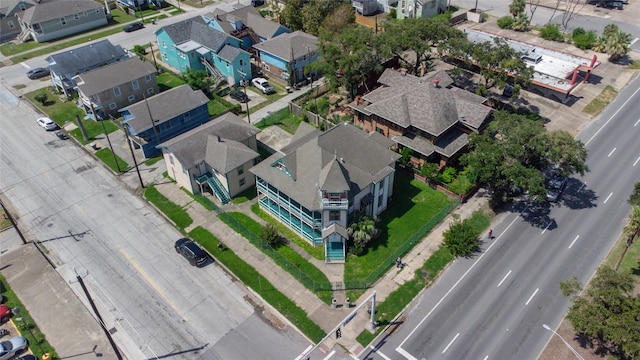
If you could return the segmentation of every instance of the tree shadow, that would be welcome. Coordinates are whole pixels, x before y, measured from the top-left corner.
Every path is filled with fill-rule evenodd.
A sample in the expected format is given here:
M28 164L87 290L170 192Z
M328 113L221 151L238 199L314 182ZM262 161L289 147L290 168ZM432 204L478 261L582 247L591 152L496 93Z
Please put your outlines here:
M582 209L595 207L598 197L594 191L590 189L583 183L579 180L574 178L569 178L567 182L567 186L559 201L559 202L572 209Z
M554 219L550 218L550 212L552 205L545 201L529 201L526 208L520 214L524 221L537 228L544 229L553 230L557 228L557 224Z

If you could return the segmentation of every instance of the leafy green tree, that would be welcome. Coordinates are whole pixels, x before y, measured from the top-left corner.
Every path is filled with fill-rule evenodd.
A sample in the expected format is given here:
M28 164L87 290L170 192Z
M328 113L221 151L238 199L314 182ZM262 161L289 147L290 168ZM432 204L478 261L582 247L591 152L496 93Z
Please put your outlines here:
M526 4L524 0L513 0L511 4L509 6L509 11L511 15L515 18L520 14L525 12Z
M610 61L617 61L629 52L632 39L631 34L623 32L619 30L607 36L605 42L605 50L606 54L610 56Z
M375 225L375 220L363 214L358 214L357 216L347 229L347 231L350 236L353 243L349 250L353 254L357 256L362 254L368 242L376 235L378 231Z
M182 75L182 79L194 90L202 90L207 96L211 96L211 87L213 84L213 79L208 75L207 71L203 70L194 70L187 68L186 72Z
M524 87L528 85L533 77L533 67L527 65L527 63L523 60L519 51L512 48L502 39L496 38L493 43L489 42L478 43L471 46L468 61L472 59L480 69L480 72L484 80L485 87L489 88L496 85L500 88L505 86L509 78L509 74L515 74L513 82Z
M561 31L560 30L560 25L556 24L547 24L547 25L540 29L540 35L543 39L552 41L556 41L560 42L564 41L564 37Z
M280 14L280 22L292 31L303 30L304 26L304 18L301 10L302 6L301 0L287 0L286 4Z
M410 166L410 162L412 151L412 149L408 147L403 147L400 151L400 155L401 155L400 159L398 161L399 165L406 167Z
M636 237L640 231L640 206L633 206L628 222L624 229L624 233L628 236L627 237L626 245L615 266L615 270L617 271L627 251L632 244Z
M420 170L420 174L425 177L428 181L433 182L437 179L439 172L438 173L439 168L438 164L434 163L424 162L421 166Z
M574 276L572 279L560 282L560 286L562 294L565 296L571 296L579 293L582 289L581 283L580 283L578 279Z
M46 93L41 93L37 95L33 98L37 101L42 105L45 106L47 105L49 101L48 96Z
M582 142L574 139L564 131L547 132L540 120L531 119L524 115L512 114L505 111L495 111L494 118L487 130L481 134L474 134L470 136L470 147L471 151L463 155L460 160L462 164L468 165L477 176L480 182L488 184L494 192L495 199L501 199L510 189L517 187L524 191L528 191L531 197L540 200L545 199L544 178L542 171L553 165L559 167L564 176L568 176L574 173L584 174L588 169L585 163L587 153Z
M640 356L640 332L638 328L640 324L640 297L632 295L635 284L633 276L627 272L618 272L608 267L601 267L597 272L587 289L582 295L573 298L571 308L567 314L567 318L578 333L589 341L590 345L616 352L623 358L633 359Z
M302 6L303 29L305 32L318 37L323 22L333 14L340 6L344 4L340 1L310 0ZM353 18L355 22L355 15L352 9Z
M633 206L640 206L640 182L636 182L638 183L635 183L633 192L630 195L627 202Z
M273 224L268 224L262 228L261 239L263 243L268 245L273 248L276 248L283 243L283 239Z
M478 240L479 232L475 230L471 222L467 219L462 221L458 218L454 218L448 229L443 233L444 241L444 245L447 247L451 254L457 257L466 257L471 255L478 247Z

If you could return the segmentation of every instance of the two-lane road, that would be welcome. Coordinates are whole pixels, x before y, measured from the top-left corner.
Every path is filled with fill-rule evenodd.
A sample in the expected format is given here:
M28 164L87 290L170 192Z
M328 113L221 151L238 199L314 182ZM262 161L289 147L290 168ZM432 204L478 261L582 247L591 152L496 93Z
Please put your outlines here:
M559 282L576 277L585 285L620 234L630 210L626 200L635 182L640 181L640 127L640 77L618 96L617 100L588 128L579 137L586 144L589 151L588 164L591 170L583 177L572 178L559 204L537 206L517 203L511 213L500 223L493 226L495 239L486 239L481 252L474 258L456 260L433 287L426 291L406 313L406 319L392 335L379 341L379 347L363 358L372 359L535 359L552 334L541 326L545 323L555 329L568 309L569 300L560 293Z

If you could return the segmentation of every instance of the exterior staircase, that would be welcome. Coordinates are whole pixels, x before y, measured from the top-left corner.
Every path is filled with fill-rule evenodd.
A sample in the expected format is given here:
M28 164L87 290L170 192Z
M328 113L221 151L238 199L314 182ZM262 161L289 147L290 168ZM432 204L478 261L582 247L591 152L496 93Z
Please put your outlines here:
M205 58L201 58L201 61L211 76L213 77L214 81L214 88L218 88L222 83L227 81L227 80L213 64Z
M20 42L23 43L31 39L32 37L32 35L30 31L28 30L23 30L17 37Z
M207 182L212 189L223 205L229 203L231 200L229 194L219 182L217 178L214 176L212 176L207 179Z

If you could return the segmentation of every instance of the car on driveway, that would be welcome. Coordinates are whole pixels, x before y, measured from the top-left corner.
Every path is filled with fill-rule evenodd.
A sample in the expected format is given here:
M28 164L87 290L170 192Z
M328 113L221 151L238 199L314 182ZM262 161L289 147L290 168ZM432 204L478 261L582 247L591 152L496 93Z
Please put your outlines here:
M4 304L0 304L0 325L5 323L8 322L12 315L12 311L11 310L8 306Z
M200 266L206 263L209 259L209 255L196 243L189 239L185 238L180 238L182 239L177 240L174 247L177 253L181 254L185 259L187 259L192 266Z
M623 10L624 6L622 1L602 1L598 3L597 2L596 7L601 7L611 9Z
M136 22L129 24L123 28L124 32L128 32L127 33L142 29L145 26L141 23L139 22Z
M45 68L37 67L39 68L34 68L28 71L27 74L28 78L34 80L32 79L37 79L48 76L50 75L50 71L49 68Z
M7 360L12 358L16 355L27 349L27 342L25 338L20 336L16 336L0 343L0 360Z
M269 84L267 80L263 78L253 78L252 81L253 86L260 90L262 93L266 94L270 94L275 92L274 88Z
M247 95L242 91L238 90L235 90L230 93L230 97L242 103L246 103L249 100Z
M57 129L57 124L47 117L42 117L37 119L37 121L38 125L42 127L46 130L49 131Z

